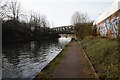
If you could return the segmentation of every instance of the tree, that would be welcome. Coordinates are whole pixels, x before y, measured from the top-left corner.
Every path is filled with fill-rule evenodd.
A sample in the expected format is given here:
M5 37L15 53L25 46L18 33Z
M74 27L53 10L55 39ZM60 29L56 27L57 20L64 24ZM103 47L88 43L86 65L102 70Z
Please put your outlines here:
M6 17L7 13L6 15L7 11L7 4L9 3L5 2L1 1L3 2L0 2L0 17L3 21L5 17L6 19Z
M34 30L39 30L41 26L41 16L35 13L31 12L29 20L29 23L33 31Z
M46 16L44 15L42 15L41 18L41 27L46 28L50 27L49 21L48 21Z
M11 1L12 2L9 2L7 6L7 12L8 10L7 15L10 19L11 19L15 21L15 20L19 20L20 15L23 15L21 14L22 10L21 12L21 6L19 2L15 2Z
M45 28L49 27L49 23L46 16L38 14L36 14L32 12L31 13L29 23L32 27L33 30L39 30L41 28Z
M29 23L31 27L33 33L33 37L36 39L40 39L42 37L46 37L44 36L49 34L49 23L46 16L38 14L31 12L30 17ZM40 36L41 36L41 37L40 38Z
M88 19L88 18L87 14L84 14L76 11L72 16L72 19L71 20L73 25L84 23L86 23Z
M84 14L76 11L72 16L71 20L72 24L74 27L74 32L77 38L83 38L84 36L84 29L88 20L88 18L87 14Z

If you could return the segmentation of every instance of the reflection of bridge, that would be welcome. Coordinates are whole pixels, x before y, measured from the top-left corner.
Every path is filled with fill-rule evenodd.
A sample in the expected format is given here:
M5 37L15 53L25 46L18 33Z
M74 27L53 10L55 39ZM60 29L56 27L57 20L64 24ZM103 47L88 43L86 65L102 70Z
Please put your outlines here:
M71 26L64 26L52 28L51 31L52 33L63 34L74 34L74 27L70 25Z

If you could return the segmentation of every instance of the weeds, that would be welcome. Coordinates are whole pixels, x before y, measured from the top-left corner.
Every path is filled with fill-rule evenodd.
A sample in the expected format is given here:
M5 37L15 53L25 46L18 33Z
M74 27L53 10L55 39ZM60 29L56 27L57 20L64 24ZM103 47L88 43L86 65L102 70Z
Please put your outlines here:
M106 38L94 37L86 37L88 38L84 38L83 40L80 40L80 42L83 47L83 48L88 56L99 77L102 78L115 78L120 77L118 74L118 64L119 66L118 62L118 58L119 60L118 55L118 49L119 49L117 40L111 40Z

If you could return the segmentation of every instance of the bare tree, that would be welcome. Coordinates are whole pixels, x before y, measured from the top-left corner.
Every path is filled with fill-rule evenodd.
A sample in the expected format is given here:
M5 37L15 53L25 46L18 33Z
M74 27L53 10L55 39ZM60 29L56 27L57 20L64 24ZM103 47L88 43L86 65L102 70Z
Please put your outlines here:
M41 16L35 13L31 12L29 20L29 23L33 30L36 29L38 30L41 26Z
M88 18L87 14L84 14L76 11L72 16L72 17L71 21L73 25L84 23L86 23Z
M0 2L0 17L3 21L4 17L5 19L6 17L7 13L6 15L7 11L7 4L9 3L5 2L1 1L3 2Z
M41 27L44 28L48 27L49 25L49 23L46 17L46 16L38 14L36 14L32 12L31 13L29 23L33 29L39 30Z
M41 16L41 24L43 28L44 26L44 28L49 26L49 23L46 17L47 16L42 15L44 16Z
M25 10L23 14L23 11L22 14L20 16L20 21L22 21L26 23L29 23L29 17L27 13L26 12Z
M12 19L14 20L18 20L20 16L21 14L22 16L21 11L22 13L21 8L21 6L19 2L14 2L12 1L8 3L7 7L8 11L7 16Z
M86 15L88 14L84 14L76 11L72 16L71 20L72 24L74 27L74 32L77 38L80 38L82 36L83 38L84 30L85 23L87 23L88 16Z
M50 25L48 21L46 16L42 15L44 16L41 16L41 25L43 28L43 33L48 33L48 28Z

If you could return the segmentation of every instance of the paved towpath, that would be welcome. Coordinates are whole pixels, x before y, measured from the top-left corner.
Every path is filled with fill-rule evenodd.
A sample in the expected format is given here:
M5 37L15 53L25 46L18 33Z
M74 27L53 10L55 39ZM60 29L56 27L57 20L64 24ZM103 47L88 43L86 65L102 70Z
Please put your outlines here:
M76 41L72 41L68 46L65 57L63 59L60 64L55 70L53 78L97 78L97 76L94 71L93 67L90 65L89 61L86 56L82 48Z

